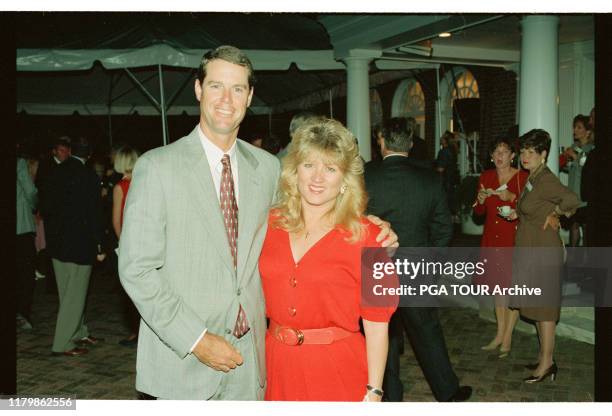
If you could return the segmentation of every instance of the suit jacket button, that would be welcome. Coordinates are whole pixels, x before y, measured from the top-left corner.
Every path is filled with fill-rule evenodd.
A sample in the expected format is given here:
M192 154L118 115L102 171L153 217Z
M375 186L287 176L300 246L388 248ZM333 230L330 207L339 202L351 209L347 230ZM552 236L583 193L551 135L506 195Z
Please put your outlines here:
M290 307L288 310L290 316L292 316L292 317L296 315L296 311L297 312L295 307Z
M240 296L241 294L241 290L239 287L237 291L237 296Z
M231 334L232 332L232 330L228 328L226 328L225 331L226 334Z
M291 277L289 280L289 282L290 286L295 288L297 285L297 281L295 277Z

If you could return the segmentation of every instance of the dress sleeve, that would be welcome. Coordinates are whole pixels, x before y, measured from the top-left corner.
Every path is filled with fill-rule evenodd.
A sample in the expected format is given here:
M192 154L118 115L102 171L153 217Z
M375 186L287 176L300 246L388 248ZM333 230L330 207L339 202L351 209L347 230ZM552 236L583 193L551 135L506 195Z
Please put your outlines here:
M369 222L366 228L367 235L363 244L363 248L378 248L377 250L373 249L362 256L359 273L361 282L360 288L361 292L360 299L360 316L366 320L376 322L389 322L391 316L395 311L397 307L399 299L397 296L375 296L372 291L374 285L380 285L385 288L398 287L399 283L396 275L387 275L379 280L374 280L371 266L375 263L386 263L392 261L384 249L380 248L380 243L376 242L376 237L379 231L379 227ZM368 280L363 281L364 278Z

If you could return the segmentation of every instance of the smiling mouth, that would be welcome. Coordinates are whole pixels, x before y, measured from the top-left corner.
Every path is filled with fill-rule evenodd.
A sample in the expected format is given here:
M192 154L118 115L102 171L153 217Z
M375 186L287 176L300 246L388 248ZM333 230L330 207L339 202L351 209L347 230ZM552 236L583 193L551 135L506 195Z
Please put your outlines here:
M318 194L322 193L325 189L324 187L317 186L313 185L309 185L308 188L311 193Z
M230 110L226 110L217 108L218 109L215 109L217 113L222 114L220 115L228 117L232 115L234 113Z

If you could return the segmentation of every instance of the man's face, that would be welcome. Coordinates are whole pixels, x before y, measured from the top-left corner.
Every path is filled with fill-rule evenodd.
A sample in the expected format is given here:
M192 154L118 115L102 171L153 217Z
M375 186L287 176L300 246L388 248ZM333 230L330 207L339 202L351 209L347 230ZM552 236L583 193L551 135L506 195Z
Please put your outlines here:
M253 88L249 88L248 79L248 68L219 59L215 59L207 64L205 77L201 84L196 79L195 86L195 94L200 104L200 124L205 134L213 141L220 140L226 143L237 136L238 128L246 113L246 109L250 105L253 93Z
M53 155L61 162L65 161L69 156L70 158L70 148L67 147L62 145L59 145L53 148Z

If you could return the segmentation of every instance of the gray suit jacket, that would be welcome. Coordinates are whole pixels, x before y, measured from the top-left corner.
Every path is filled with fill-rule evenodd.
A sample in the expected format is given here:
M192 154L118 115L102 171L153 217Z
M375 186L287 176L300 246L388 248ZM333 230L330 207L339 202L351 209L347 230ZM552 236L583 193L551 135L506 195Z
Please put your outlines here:
M253 334L261 387L265 385L265 364L264 341L266 328L264 299L258 268L258 260L266 232L268 212L274 198L280 172L278 160L272 155L242 141L237 142L239 201L238 263L235 273L222 215L208 164L196 127L189 135L167 146L149 151L139 158L135 167L124 213L124 220L119 249L119 271L122 284L134 302L145 324L140 327L137 361L137 390L159 397L175 399L208 399L214 394L224 373L216 371L201 363L189 351L205 328L230 341L240 303L245 311Z

